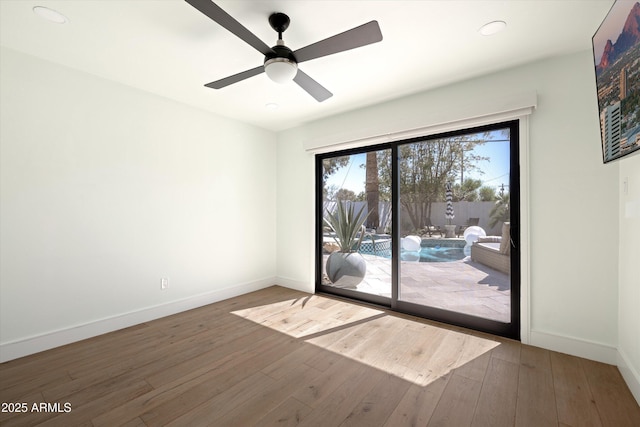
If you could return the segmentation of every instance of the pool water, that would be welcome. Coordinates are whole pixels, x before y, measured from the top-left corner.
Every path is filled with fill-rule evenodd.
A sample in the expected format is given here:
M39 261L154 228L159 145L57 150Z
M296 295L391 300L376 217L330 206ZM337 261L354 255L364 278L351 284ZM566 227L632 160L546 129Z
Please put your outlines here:
M402 261L427 262L450 262L464 259L466 255L464 249L466 242L463 240L451 240L423 239L421 243L421 247L420 251L410 251L402 250L400 257ZM375 250L371 241L364 240L359 252L365 254L375 255L386 258L391 258L391 239L387 238L375 238Z
M419 252L418 251L412 252L403 250L401 254L401 260L406 261L431 262L448 262L461 260L465 258L464 249L464 244L461 247L451 246L446 247L438 245L436 246L423 246Z

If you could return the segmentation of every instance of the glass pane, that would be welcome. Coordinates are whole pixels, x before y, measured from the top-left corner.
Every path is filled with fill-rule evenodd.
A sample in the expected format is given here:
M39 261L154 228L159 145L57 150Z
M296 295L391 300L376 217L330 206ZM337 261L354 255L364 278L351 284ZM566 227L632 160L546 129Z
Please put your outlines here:
M401 145L399 149L399 182L401 254L398 300L508 323L511 319L510 292L509 186L510 164L510 136L508 128L485 132L460 135Z
M392 215L390 189L391 185L391 154L390 149L357 154L327 158L322 161L323 201L322 284L328 286L391 298L391 221Z

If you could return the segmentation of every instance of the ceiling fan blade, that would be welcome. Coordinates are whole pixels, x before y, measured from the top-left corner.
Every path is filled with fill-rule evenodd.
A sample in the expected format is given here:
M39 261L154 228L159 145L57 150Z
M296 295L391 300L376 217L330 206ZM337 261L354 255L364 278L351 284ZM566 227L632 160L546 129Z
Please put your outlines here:
M372 21L360 26L307 46L294 51L293 53L298 63L356 48L381 41L383 38L377 21Z
M296 83L313 97L319 102L322 102L334 95L333 94L309 76L305 73L298 69L296 76L293 80Z
M210 0L184 0L188 3L208 17L238 37L253 47L264 55L268 53L273 53L272 49L226 12Z
M264 72L264 66L260 66L222 79L207 84L204 86L215 89L219 89L238 82L243 80L254 76Z

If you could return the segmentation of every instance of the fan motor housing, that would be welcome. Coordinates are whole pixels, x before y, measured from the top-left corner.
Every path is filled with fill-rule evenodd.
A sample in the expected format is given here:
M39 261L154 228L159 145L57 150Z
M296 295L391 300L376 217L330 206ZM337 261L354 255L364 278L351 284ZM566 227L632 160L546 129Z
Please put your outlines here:
M270 60L277 58L283 58L288 60L297 64L297 61L291 49L283 45L277 45L272 47L273 53L269 52L265 57L265 64Z

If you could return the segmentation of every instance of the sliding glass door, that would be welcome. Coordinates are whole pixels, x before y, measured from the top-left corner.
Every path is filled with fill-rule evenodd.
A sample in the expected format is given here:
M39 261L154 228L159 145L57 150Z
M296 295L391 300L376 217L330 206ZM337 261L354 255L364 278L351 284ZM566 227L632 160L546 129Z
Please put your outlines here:
M318 167L319 171L318 206L321 210L321 232L317 238L320 243L318 265L320 290L390 306L392 287L392 225L393 211L390 198L391 193L390 148L351 153L347 152L335 156L319 158Z
M511 267L515 244L511 231L512 189L518 189L511 178L517 176L517 162L512 162L512 157L517 159L517 128L512 124L453 133L400 144L398 148L399 177L397 190L400 209L399 235L401 240L398 287L398 297L394 305L397 309L435 319L510 336L518 336L512 329L517 320L512 317L519 312L512 302L513 287L518 287L518 279L513 286Z
M519 262L518 121L503 123L361 149L323 155L317 157L318 227L317 290L384 305L396 310L432 319L519 339Z

